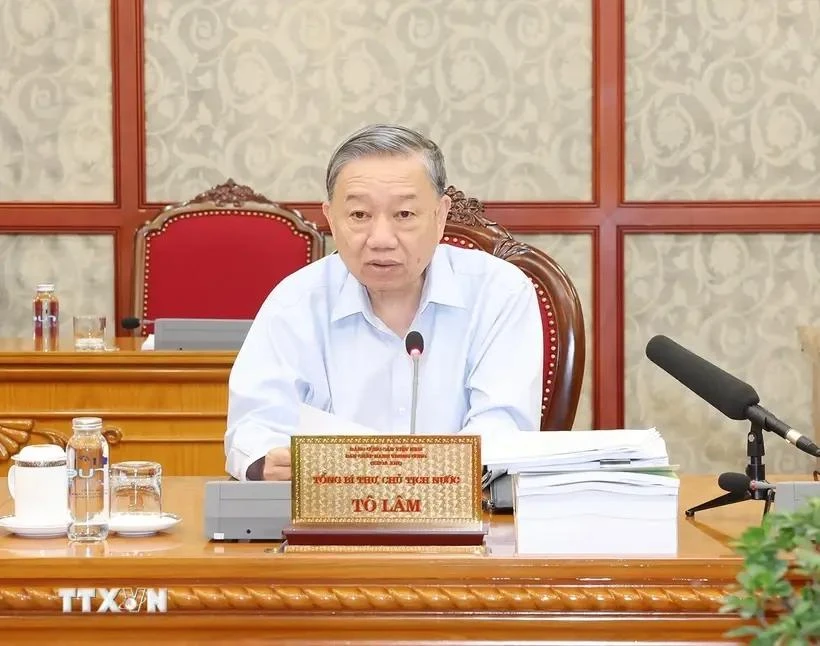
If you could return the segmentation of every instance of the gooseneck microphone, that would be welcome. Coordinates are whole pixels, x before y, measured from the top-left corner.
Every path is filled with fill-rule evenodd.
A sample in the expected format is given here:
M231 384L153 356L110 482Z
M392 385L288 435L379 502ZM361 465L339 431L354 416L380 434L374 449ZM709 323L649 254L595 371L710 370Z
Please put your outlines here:
M145 325L149 325L155 322L152 320L146 319L142 319L135 317L126 317L122 319L121 324L124 329L131 330L137 329Z
M780 420L769 411L759 405L760 398L753 387L684 348L664 335L657 335L650 340L646 348L646 356L683 385L729 418L736 420L747 420L763 429L774 433L808 454L820 458L820 448L809 439Z
M412 390L411 411L410 434L415 434L417 401L418 397L418 380L419 360L424 348L424 340L422 336L419 332L414 330L409 332L405 339L405 347L413 362L413 379Z

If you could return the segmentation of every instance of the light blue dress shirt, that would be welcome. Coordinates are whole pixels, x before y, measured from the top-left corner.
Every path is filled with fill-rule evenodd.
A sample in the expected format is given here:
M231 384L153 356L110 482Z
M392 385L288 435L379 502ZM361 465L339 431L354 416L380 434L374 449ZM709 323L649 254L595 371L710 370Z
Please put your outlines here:
M313 263L286 278L271 292L259 311L232 368L229 383L229 405L225 439L226 471L238 479L245 479L247 468L274 447L290 446L290 437L298 428L299 404L304 403L387 434L410 434L413 362L406 352L404 339L386 327L374 314L365 289L346 268L337 253ZM542 384L543 331L535 288L525 274L515 266L488 253L440 244L427 270L419 309L410 329L420 331L426 344L420 360L416 424L416 434L480 433L485 429L538 430L540 426Z

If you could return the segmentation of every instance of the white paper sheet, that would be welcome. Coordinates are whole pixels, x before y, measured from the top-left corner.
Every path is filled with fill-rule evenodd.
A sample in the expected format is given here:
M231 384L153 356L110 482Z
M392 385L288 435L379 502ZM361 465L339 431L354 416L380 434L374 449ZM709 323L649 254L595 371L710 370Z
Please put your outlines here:
M298 435L366 435L385 435L366 426L345 420L335 415L305 404L300 404L299 413Z
M643 430L555 431L550 432L482 433L482 455L484 464L494 468L506 468L509 472L563 470L571 469L574 464L588 470L606 465L599 462L612 460L624 462L622 466L641 466L645 468L669 465L665 442L655 428Z

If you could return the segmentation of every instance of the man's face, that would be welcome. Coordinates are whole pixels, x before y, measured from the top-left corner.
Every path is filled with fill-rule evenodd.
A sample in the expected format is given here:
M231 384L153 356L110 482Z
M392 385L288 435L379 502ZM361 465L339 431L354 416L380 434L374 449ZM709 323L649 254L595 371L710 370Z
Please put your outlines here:
M442 237L450 204L449 196L438 197L419 155L369 157L347 163L337 177L331 201L323 204L323 211L331 229L338 252L348 269L371 293L409 291L417 286Z

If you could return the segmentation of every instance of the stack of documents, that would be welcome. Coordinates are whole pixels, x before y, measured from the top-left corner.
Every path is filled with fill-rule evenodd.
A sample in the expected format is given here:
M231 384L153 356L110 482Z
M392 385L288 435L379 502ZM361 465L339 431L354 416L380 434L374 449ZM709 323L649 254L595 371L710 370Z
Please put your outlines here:
M484 460L491 469L505 469L513 475L516 541L516 552L520 554L579 556L671 556L677 553L677 522L679 482L675 467L670 466L665 442L656 429L642 430L588 431L524 433L514 439L507 437L505 442L495 442L491 436L482 440Z

